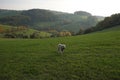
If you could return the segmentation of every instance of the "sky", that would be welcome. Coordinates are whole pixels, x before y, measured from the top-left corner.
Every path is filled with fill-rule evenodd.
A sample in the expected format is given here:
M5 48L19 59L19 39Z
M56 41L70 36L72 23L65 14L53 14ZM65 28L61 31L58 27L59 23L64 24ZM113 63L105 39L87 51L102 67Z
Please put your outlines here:
M4 9L19 10L37 9L46 9L65 12L72 13L74 13L76 11L86 11L94 15L105 16L109 16L116 13L120 13L120 0L0 0L0 9Z

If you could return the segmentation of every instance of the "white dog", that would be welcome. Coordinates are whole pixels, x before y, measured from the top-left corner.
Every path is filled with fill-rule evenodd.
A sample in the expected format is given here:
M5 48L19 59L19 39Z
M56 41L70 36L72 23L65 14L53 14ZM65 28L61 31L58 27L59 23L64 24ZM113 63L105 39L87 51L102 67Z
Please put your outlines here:
M66 45L64 44L58 44L58 51L59 53L63 53L63 52L66 47Z

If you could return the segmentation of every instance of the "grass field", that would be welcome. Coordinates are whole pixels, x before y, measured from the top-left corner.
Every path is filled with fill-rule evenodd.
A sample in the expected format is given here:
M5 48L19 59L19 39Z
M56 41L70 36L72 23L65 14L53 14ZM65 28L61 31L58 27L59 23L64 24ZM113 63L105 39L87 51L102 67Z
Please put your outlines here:
M40 39L0 39L0 80L120 80L120 29L117 28L113 30L106 30L106 31L89 34L79 36L67 37L56 38ZM64 43L68 46L67 47L63 55L57 53L57 44L61 42Z

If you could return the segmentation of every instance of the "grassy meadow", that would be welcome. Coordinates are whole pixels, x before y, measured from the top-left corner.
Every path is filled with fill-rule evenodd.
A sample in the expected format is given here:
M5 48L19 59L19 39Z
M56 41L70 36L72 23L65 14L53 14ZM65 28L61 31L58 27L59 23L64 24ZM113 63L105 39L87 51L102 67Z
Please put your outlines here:
M0 41L0 80L120 80L120 29L119 27L113 30L105 30L101 32L97 32L89 34L77 36L69 37L50 38L46 39L5 39L1 38ZM58 54L57 51L57 44L59 43L64 43L68 46L65 50L64 54Z

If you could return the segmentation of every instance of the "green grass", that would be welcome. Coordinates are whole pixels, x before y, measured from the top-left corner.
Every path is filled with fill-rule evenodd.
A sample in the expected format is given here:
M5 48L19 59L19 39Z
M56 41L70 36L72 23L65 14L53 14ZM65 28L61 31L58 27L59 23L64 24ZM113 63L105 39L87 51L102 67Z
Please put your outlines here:
M0 80L120 80L120 30L116 29L117 30L108 30L106 31L89 34L84 35L80 36L68 37L55 38L43 39L0 39ZM64 43L68 46L67 47L62 55L57 53L57 44L61 42Z

